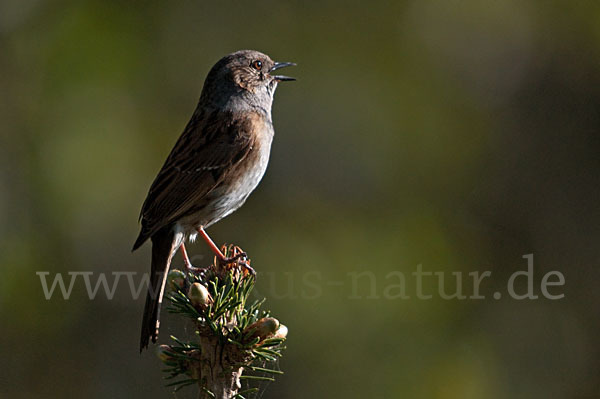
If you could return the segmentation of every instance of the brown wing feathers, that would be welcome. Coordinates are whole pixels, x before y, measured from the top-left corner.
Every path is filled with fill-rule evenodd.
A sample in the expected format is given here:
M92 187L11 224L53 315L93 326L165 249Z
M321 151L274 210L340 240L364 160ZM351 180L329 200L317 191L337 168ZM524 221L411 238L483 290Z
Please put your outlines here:
M220 182L225 172L232 165L243 159L252 147L252 136L248 133L251 121L247 118L235 118L235 115L220 115L216 110L202 115L194 116L186 127L157 176L150 189L141 211L142 229L134 245L133 250L137 249L151 236L160 229L184 215ZM222 120L229 120L229 124L223 124ZM221 122L217 123L218 118Z

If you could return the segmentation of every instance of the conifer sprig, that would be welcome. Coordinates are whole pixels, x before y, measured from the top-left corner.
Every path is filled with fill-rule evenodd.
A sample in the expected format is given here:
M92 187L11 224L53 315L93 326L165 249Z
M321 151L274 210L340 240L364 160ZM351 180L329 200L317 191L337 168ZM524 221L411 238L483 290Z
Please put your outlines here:
M248 260L237 260L224 266L216 261L208 268L186 273L174 269L168 274L169 304L168 311L194 321L196 337L188 343L172 336L173 344L159 346L158 355L165 365L166 379L179 379L168 384L176 390L188 385L198 384L200 388L200 398L243 398L257 391L254 387L240 392L240 380L274 380L273 376L283 373L268 367L280 357L287 334L287 328L261 307L266 299L249 302L249 297L256 281L255 276ZM234 256L242 252L237 246L222 247L226 256ZM215 375L225 381L215 381ZM253 374L242 375L244 370Z

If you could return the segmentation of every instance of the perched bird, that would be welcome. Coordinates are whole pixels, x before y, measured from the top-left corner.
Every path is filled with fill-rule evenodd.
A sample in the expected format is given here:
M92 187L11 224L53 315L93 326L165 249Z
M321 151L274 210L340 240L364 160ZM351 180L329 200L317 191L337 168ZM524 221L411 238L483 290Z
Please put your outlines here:
M257 51L243 50L225 56L215 64L207 75L197 107L190 120L155 179L143 204L140 216L142 228L132 250L138 249L149 237L152 242L151 274L144 311L140 345L140 351L147 347L150 339L155 343L158 335L160 307L165 287L166 277L173 256L180 248L187 268L192 268L184 246L186 240L194 241L198 233L205 241L221 262L232 261L225 257L204 230L240 207L259 183L267 167L274 132L271 111L274 94L279 82L296 80L290 77L274 74L275 70L296 64L275 62L268 56Z

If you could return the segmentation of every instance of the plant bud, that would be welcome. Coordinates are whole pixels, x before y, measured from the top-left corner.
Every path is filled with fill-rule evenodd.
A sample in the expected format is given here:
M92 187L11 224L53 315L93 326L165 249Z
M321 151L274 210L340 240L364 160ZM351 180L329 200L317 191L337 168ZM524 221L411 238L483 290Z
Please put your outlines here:
M286 338L288 333L288 329L285 325L281 324L280 324L279 328L278 328L273 337L274 338L280 338L284 339Z
M158 345L156 352L157 356L161 361L166 362L173 359L172 358L173 353L171 349L168 345L160 345L159 347Z
M203 307L209 305L212 299L206 287L201 284L197 282L190 286L188 293L188 297L193 306L198 307Z
M250 338L254 338L258 337L262 340L274 334L279 329L280 325L279 321L276 319L271 317L267 317L259 320L248 327L246 331L252 331Z
M179 289L183 289L185 285L186 277L185 273L179 270L175 269L169 272L167 278L168 282L168 286L171 290L176 291Z

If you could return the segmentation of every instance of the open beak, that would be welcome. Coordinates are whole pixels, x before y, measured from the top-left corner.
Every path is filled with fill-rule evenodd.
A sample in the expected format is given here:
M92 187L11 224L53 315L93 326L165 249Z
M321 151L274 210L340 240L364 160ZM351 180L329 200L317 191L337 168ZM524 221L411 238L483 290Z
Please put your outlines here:
M270 69L269 73L271 73L276 70L282 68L292 66L296 66L296 64L291 62L276 62L272 68ZM272 75L273 78L278 81L293 81L297 80L295 78L282 75Z

